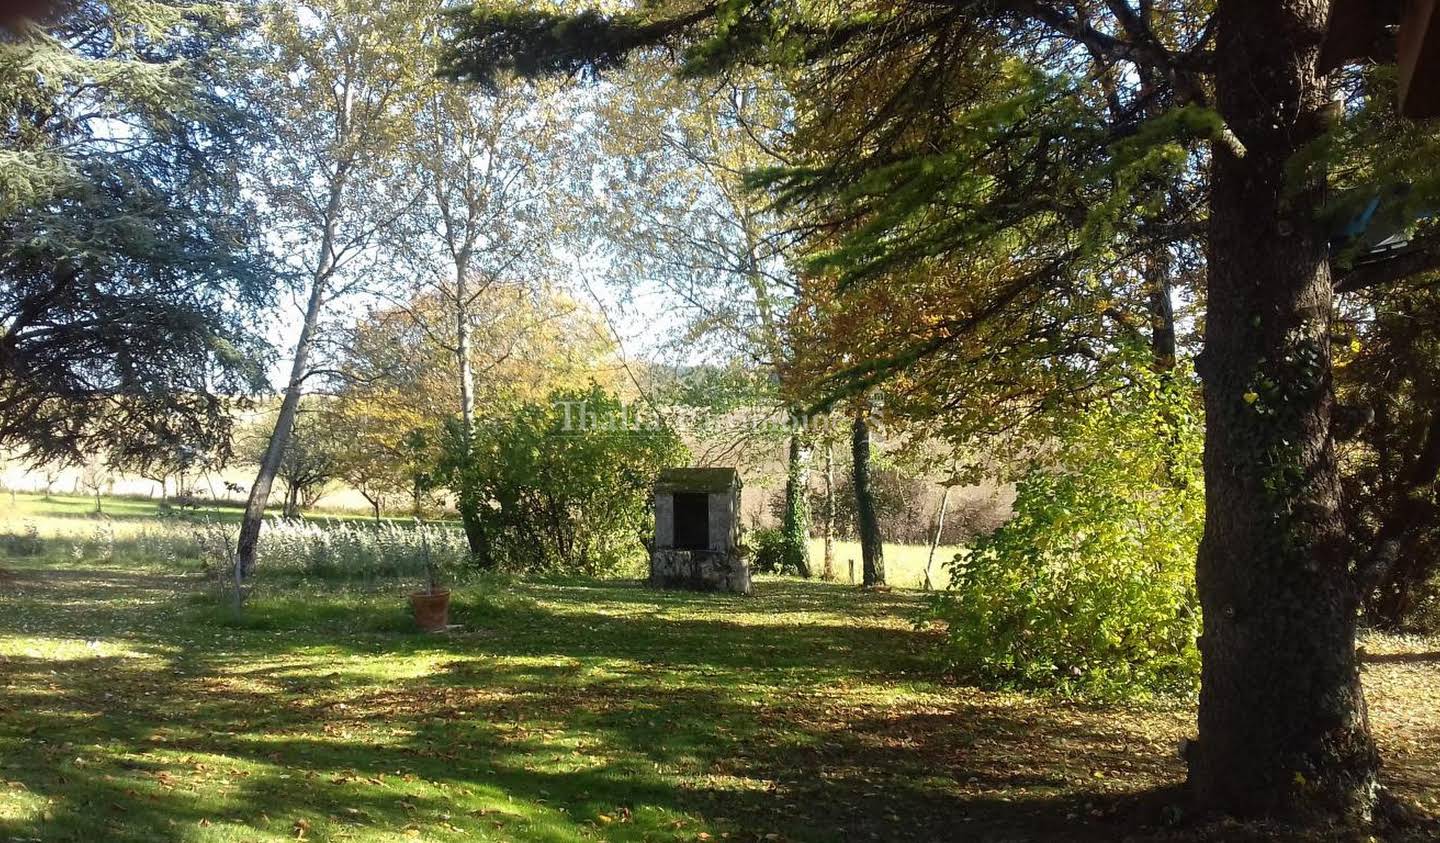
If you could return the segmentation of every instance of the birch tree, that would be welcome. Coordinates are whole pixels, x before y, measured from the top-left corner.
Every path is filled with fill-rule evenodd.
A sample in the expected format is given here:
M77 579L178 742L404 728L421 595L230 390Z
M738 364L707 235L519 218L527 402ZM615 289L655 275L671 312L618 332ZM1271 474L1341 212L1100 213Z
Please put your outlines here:
M385 268L380 250L414 199L397 154L413 124L417 80L429 76L429 69L414 60L434 10L434 4L407 0L318 0L304 4L272 3L264 7L267 54L261 69L261 105L269 111L275 127L273 142L260 151L255 168L255 189L263 199L272 238L286 254L300 305L299 327L277 418L251 488L239 536L237 557L242 578L251 573L264 513L307 383L323 368L317 364L327 316L338 301L367 283Z
M456 88L436 81L428 87L415 117L415 130L404 148L407 162L419 173L421 197L406 221L415 238L411 251L414 286L407 299L392 302L409 315L430 343L442 349L455 363L455 406L459 414L458 445L461 462L470 462L477 430L476 367L495 368L515 352L530 328L565 316L544 282L554 271L553 247L567 230L567 179L578 172L573 116L555 85L514 85L481 92ZM471 554L484 567L492 562L481 510L486 503L460 472L462 488L455 490ZM476 342L477 332L494 334Z

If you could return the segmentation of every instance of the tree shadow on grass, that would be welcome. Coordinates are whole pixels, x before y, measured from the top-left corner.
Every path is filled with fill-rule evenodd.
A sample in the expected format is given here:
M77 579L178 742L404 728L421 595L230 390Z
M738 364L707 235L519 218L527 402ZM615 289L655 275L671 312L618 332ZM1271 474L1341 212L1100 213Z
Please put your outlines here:
M72 623L131 646L132 655L11 655L0 666L0 776L19 807L0 818L0 839L140 841L218 836L390 840L413 828L425 839L564 840L694 840L700 832L740 840L1088 840L1172 838L1162 823L1184 773L1172 740L1189 727L1187 714L1145 716L937 686L925 654L927 636L904 621L914 597L784 582L765 583L755 599L650 592L629 585L523 585L506 594L459 592L456 616L466 631L438 637L390 631L402 594L364 597L338 611L267 610L262 602L238 628L220 627L183 600L146 596L139 580L120 579L111 600L61 577L61 611L36 618L25 600L0 598L0 635L75 637Z
M1365 664L1440 664L1440 651L1426 652L1376 653L1365 653L1360 660Z
M227 673L224 659L195 659L186 667L157 670L143 659L98 657L74 660L10 659L6 707L27 712L26 718L0 717L0 743L31 746L37 757L3 766L4 777L49 802L34 818L0 821L0 833L18 838L145 840L180 838L182 829L232 825L289 837L303 824L317 835L369 829L455 829L458 836L545 840L580 840L601 827L610 839L692 839L700 828L740 839L839 840L1033 839L1064 832L1068 839L1113 839L1115 829L1090 815L1118 797L1071 786L1054 770L1015 768L1013 755L974 736L1018 734L1034 725L998 707L929 714L849 710L846 723L829 719L838 712L798 707L794 702L742 705L722 686L669 689L624 678L553 688L553 673L493 664L456 675L453 669L405 688L353 683L332 700L213 680ZM1094 740L1082 729L1058 727L1037 738L1061 744Z

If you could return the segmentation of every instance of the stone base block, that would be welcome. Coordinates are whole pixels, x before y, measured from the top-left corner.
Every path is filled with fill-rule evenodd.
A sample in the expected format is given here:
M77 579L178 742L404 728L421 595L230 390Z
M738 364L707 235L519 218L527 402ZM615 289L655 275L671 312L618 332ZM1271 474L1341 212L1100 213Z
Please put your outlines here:
M707 551L658 549L652 551L649 583L651 587L715 592L728 592L748 595L751 591L750 573L747 565L739 555Z

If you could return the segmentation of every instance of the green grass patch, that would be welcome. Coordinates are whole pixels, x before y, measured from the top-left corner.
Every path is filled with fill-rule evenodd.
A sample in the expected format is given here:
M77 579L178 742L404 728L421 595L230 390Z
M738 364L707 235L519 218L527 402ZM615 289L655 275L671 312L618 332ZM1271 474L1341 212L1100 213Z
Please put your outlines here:
M817 700L831 688L853 704L882 705L934 695L917 634L907 624L908 598L782 581L761 582L759 599L651 592L633 584L582 582L518 584L486 580L456 590L452 634L426 635L412 630L403 583L382 590L338 591L311 582L262 587L240 614L211 601L194 575L58 564L43 557L4 560L6 586L0 595L0 840L109 840L455 840L720 839L760 830L802 840L832 837L836 818L801 794L825 783L807 761L832 743ZM782 711L809 709L805 723L785 723Z
M1184 781L1174 745L1194 728L1188 708L1093 707L948 686L933 665L938 632L914 626L921 595L761 577L753 597L653 591L628 582L474 580L455 588L452 632L431 636L413 630L406 605L410 582L351 589L312 580L265 577L241 614L214 602L202 577L156 560L137 566L61 558L48 551L33 556L0 555L0 841L516 841L1110 840L1147 832L1129 807ZM1418 800L1435 799L1433 742L1415 739L1440 727L1426 696L1435 685L1434 644L1395 642L1367 678L1382 683L1373 710L1394 786Z

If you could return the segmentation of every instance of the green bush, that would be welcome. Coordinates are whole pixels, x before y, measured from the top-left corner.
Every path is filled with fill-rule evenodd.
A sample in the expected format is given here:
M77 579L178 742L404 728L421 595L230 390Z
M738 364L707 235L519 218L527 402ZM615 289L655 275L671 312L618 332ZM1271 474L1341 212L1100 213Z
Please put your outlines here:
M989 686L1054 689L1063 693L1106 698L1191 690L1198 679L1200 615L1194 584L1194 560L1203 524L1203 487L1200 464L1203 437L1193 382L1184 371L1168 378L1134 371L1108 402L1062 424L1054 444L1019 481L1013 519L951 562L951 588L932 602L934 617L948 624L947 660L961 678Z
M658 472L664 467L684 464L689 457L674 431L636 419L617 397L594 385L589 389L556 392L547 401L526 403L510 414L485 422L477 432L470 459L457 458L453 435L443 472L452 488L473 488L478 505L480 526L493 556L506 569L533 572L542 571L600 575L630 566L636 570L645 555L643 542L654 531L650 496Z
M771 528L763 528L750 531L746 536L746 544L751 552L750 565L752 572L772 574L798 573L793 556L792 547L782 530Z

